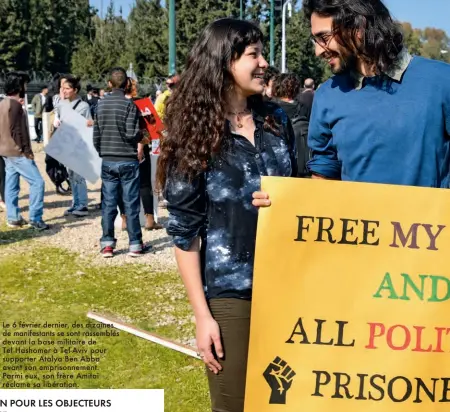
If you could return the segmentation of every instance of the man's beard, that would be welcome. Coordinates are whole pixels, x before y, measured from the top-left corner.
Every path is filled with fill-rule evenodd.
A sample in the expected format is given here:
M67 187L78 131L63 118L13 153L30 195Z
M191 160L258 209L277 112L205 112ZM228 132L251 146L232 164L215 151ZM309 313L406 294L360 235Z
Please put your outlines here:
M332 65L331 69L332 73L336 75L340 74L349 73L355 71L357 66L357 58L355 55L351 54L342 54L344 53L338 55L337 58L339 60L339 64L334 67Z

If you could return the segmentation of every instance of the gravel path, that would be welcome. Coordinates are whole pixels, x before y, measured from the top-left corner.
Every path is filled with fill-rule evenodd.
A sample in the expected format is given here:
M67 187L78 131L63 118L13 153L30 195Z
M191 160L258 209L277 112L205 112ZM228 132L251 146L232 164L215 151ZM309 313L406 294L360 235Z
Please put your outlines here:
M48 231L42 232L34 239L46 245L53 245L67 249L91 260L94 265L108 265L119 266L127 263L150 264L154 270L164 271L176 269L171 240L164 229L156 231L147 231L143 229L143 241L152 246L151 251L138 258L131 258L127 256L128 246L128 240L127 231L123 232L119 229L116 233L117 243L116 255L111 259L104 259L99 253L100 249L99 240L101 236L101 212L94 209L94 205L100 202L100 180L94 185L88 183L90 215L84 218L68 217L63 216L64 211L71 206L71 196L62 196L56 193L54 185L45 171L45 154L42 150L42 146L33 143L33 148L35 155L35 160L46 184L46 189L44 201L44 219L52 228ZM19 204L21 207L24 218L28 219L29 189L28 185L22 178ZM167 219L167 211L159 208L160 218L160 223L164 224ZM5 220L5 213L0 213L0 220Z

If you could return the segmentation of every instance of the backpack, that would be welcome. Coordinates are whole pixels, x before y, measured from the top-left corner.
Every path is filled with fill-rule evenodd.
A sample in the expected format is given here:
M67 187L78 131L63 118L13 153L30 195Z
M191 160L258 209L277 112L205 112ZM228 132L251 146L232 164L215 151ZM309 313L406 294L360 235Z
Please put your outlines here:
M52 157L47 154L46 155L45 161L46 165L46 172L49 177L56 187L57 192L62 195L71 195L71 187L68 172L65 166Z
M298 176L301 177L309 177L311 174L307 167L307 163L311 158L311 151L308 146L308 136L309 122L306 117L300 116L298 112L292 119L291 121L294 132L296 142L297 154Z

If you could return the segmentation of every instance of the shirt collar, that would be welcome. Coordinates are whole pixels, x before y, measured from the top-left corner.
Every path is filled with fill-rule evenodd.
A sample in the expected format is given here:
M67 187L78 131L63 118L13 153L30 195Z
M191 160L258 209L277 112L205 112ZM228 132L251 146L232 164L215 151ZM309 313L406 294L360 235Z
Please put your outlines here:
M392 65L389 69L384 72L384 74L395 81L400 82L410 63L412 59L411 55L406 48L403 48L398 57L397 62ZM354 82L355 88L356 90L360 90L363 86L363 83L365 76L357 72L352 72L351 76Z

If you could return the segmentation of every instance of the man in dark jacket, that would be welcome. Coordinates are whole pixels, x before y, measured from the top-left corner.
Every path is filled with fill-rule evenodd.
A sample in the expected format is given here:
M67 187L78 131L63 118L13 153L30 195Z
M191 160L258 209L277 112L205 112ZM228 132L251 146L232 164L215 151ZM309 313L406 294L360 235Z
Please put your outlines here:
M17 74L9 74L6 80L4 88L7 97L0 102L0 156L4 156L6 171L5 193L7 213L7 226L17 228L28 224L21 216L18 202L20 187L20 177L24 178L30 186L29 211L30 225L37 230L45 230L50 227L42 221L44 200L44 182L34 160L26 115L19 101L25 93L24 86L21 76Z
M299 93L301 83L295 74L292 73L288 74L280 74L274 79L273 86L273 95L276 102L285 112L291 121L295 135L297 152L298 177L307 177L309 174L306 165L309 158L309 150L307 144L308 125L309 117L307 117L305 108L302 103L296 100Z

